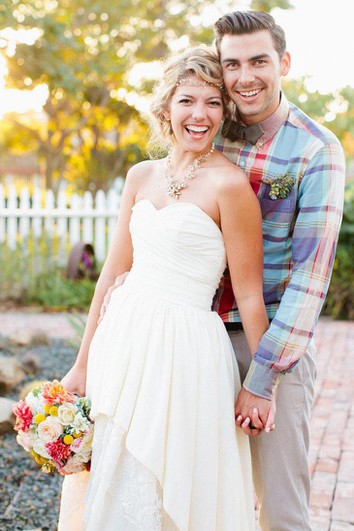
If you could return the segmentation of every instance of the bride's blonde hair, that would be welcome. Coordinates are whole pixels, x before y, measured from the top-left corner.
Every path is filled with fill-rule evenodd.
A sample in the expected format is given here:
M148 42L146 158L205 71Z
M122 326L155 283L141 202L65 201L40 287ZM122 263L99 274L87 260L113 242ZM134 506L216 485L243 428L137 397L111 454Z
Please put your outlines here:
M171 99L177 87L181 81L195 77L203 83L220 88L223 101L224 113L226 112L228 100L226 92L223 89L223 79L222 70L217 53L211 48L201 44L200 46L191 48L177 55L173 55L166 61L162 79L155 85L152 102L150 108L152 114L156 119L159 129L160 135L154 135L154 131L152 131L153 138L150 144L156 152L156 136L158 136L160 146L165 143L164 150L170 144L173 136L173 132L171 128L170 123L165 116L165 112L169 107Z

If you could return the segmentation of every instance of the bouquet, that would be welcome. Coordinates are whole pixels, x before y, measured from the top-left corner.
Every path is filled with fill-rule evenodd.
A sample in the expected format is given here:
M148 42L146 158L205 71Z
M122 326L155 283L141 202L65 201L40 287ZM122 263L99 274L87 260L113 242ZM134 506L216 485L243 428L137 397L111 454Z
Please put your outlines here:
M16 417L15 429L18 433L16 438L18 443L32 456L43 472L58 471L62 476L90 469L91 449L93 434L93 424L89 416L91 404L87 397L79 397L67 391L58 381L54 380L43 383L31 390L24 399L19 401L13 410Z

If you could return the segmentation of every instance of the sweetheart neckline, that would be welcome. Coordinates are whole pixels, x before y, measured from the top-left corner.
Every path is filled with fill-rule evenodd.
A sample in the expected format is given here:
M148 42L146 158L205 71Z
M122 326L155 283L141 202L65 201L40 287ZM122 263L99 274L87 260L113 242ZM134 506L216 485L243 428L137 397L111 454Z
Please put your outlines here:
M205 216L215 227L221 235L222 237L222 232L220 228L212 217L203 209L199 206L196 204L191 202L187 202L171 203L160 208L157 208L153 202L149 199L145 198L141 198L143 199L139 199L133 206L132 209L134 209L134 207L140 203L145 202L151 205L155 212L159 213L159 212L163 211L172 207L189 205L190 206L195 208Z

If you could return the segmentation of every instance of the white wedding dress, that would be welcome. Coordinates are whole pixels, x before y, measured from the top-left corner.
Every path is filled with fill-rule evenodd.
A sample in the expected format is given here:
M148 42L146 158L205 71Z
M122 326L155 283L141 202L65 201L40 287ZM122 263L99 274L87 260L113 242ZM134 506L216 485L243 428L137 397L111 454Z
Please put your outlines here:
M133 266L124 284L114 291L103 320L98 327L90 347L88 370L87 394L92 400L92 415L95 421L92 467L91 472L67 476L64 481L58 531L248 531L254 529L254 510L248 437L241 430L235 428L234 401L240 385L235 358L228 335L219 316L210 310L213 296L225 267L225 249L222 235L217 225L202 209L191 203L175 203L158 210L145 198L134 205L130 226L134 250Z

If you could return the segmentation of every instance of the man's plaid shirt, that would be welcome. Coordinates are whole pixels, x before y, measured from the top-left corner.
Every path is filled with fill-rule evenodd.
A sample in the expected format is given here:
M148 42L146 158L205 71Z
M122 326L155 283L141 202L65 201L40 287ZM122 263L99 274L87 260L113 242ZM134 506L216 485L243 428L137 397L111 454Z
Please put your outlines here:
M216 147L245 172L258 196L262 211L264 247L264 298L271 324L267 332L263 335L243 385L246 389L259 396L270 398L280 375L292 369L305 352L311 339L327 292L334 260L336 244L342 216L345 167L344 155L338 139L324 127L316 123L294 105L289 103L283 93L280 105L275 113L261 124L264 133L255 146L243 140L231 141L218 136L216 140ZM225 273L214 301L213 309L219 313L224 322L239 322L240 318L233 295L229 276ZM270 185L258 182L263 178L277 179L285 176L292 178L295 182L286 198L271 199L270 194Z

